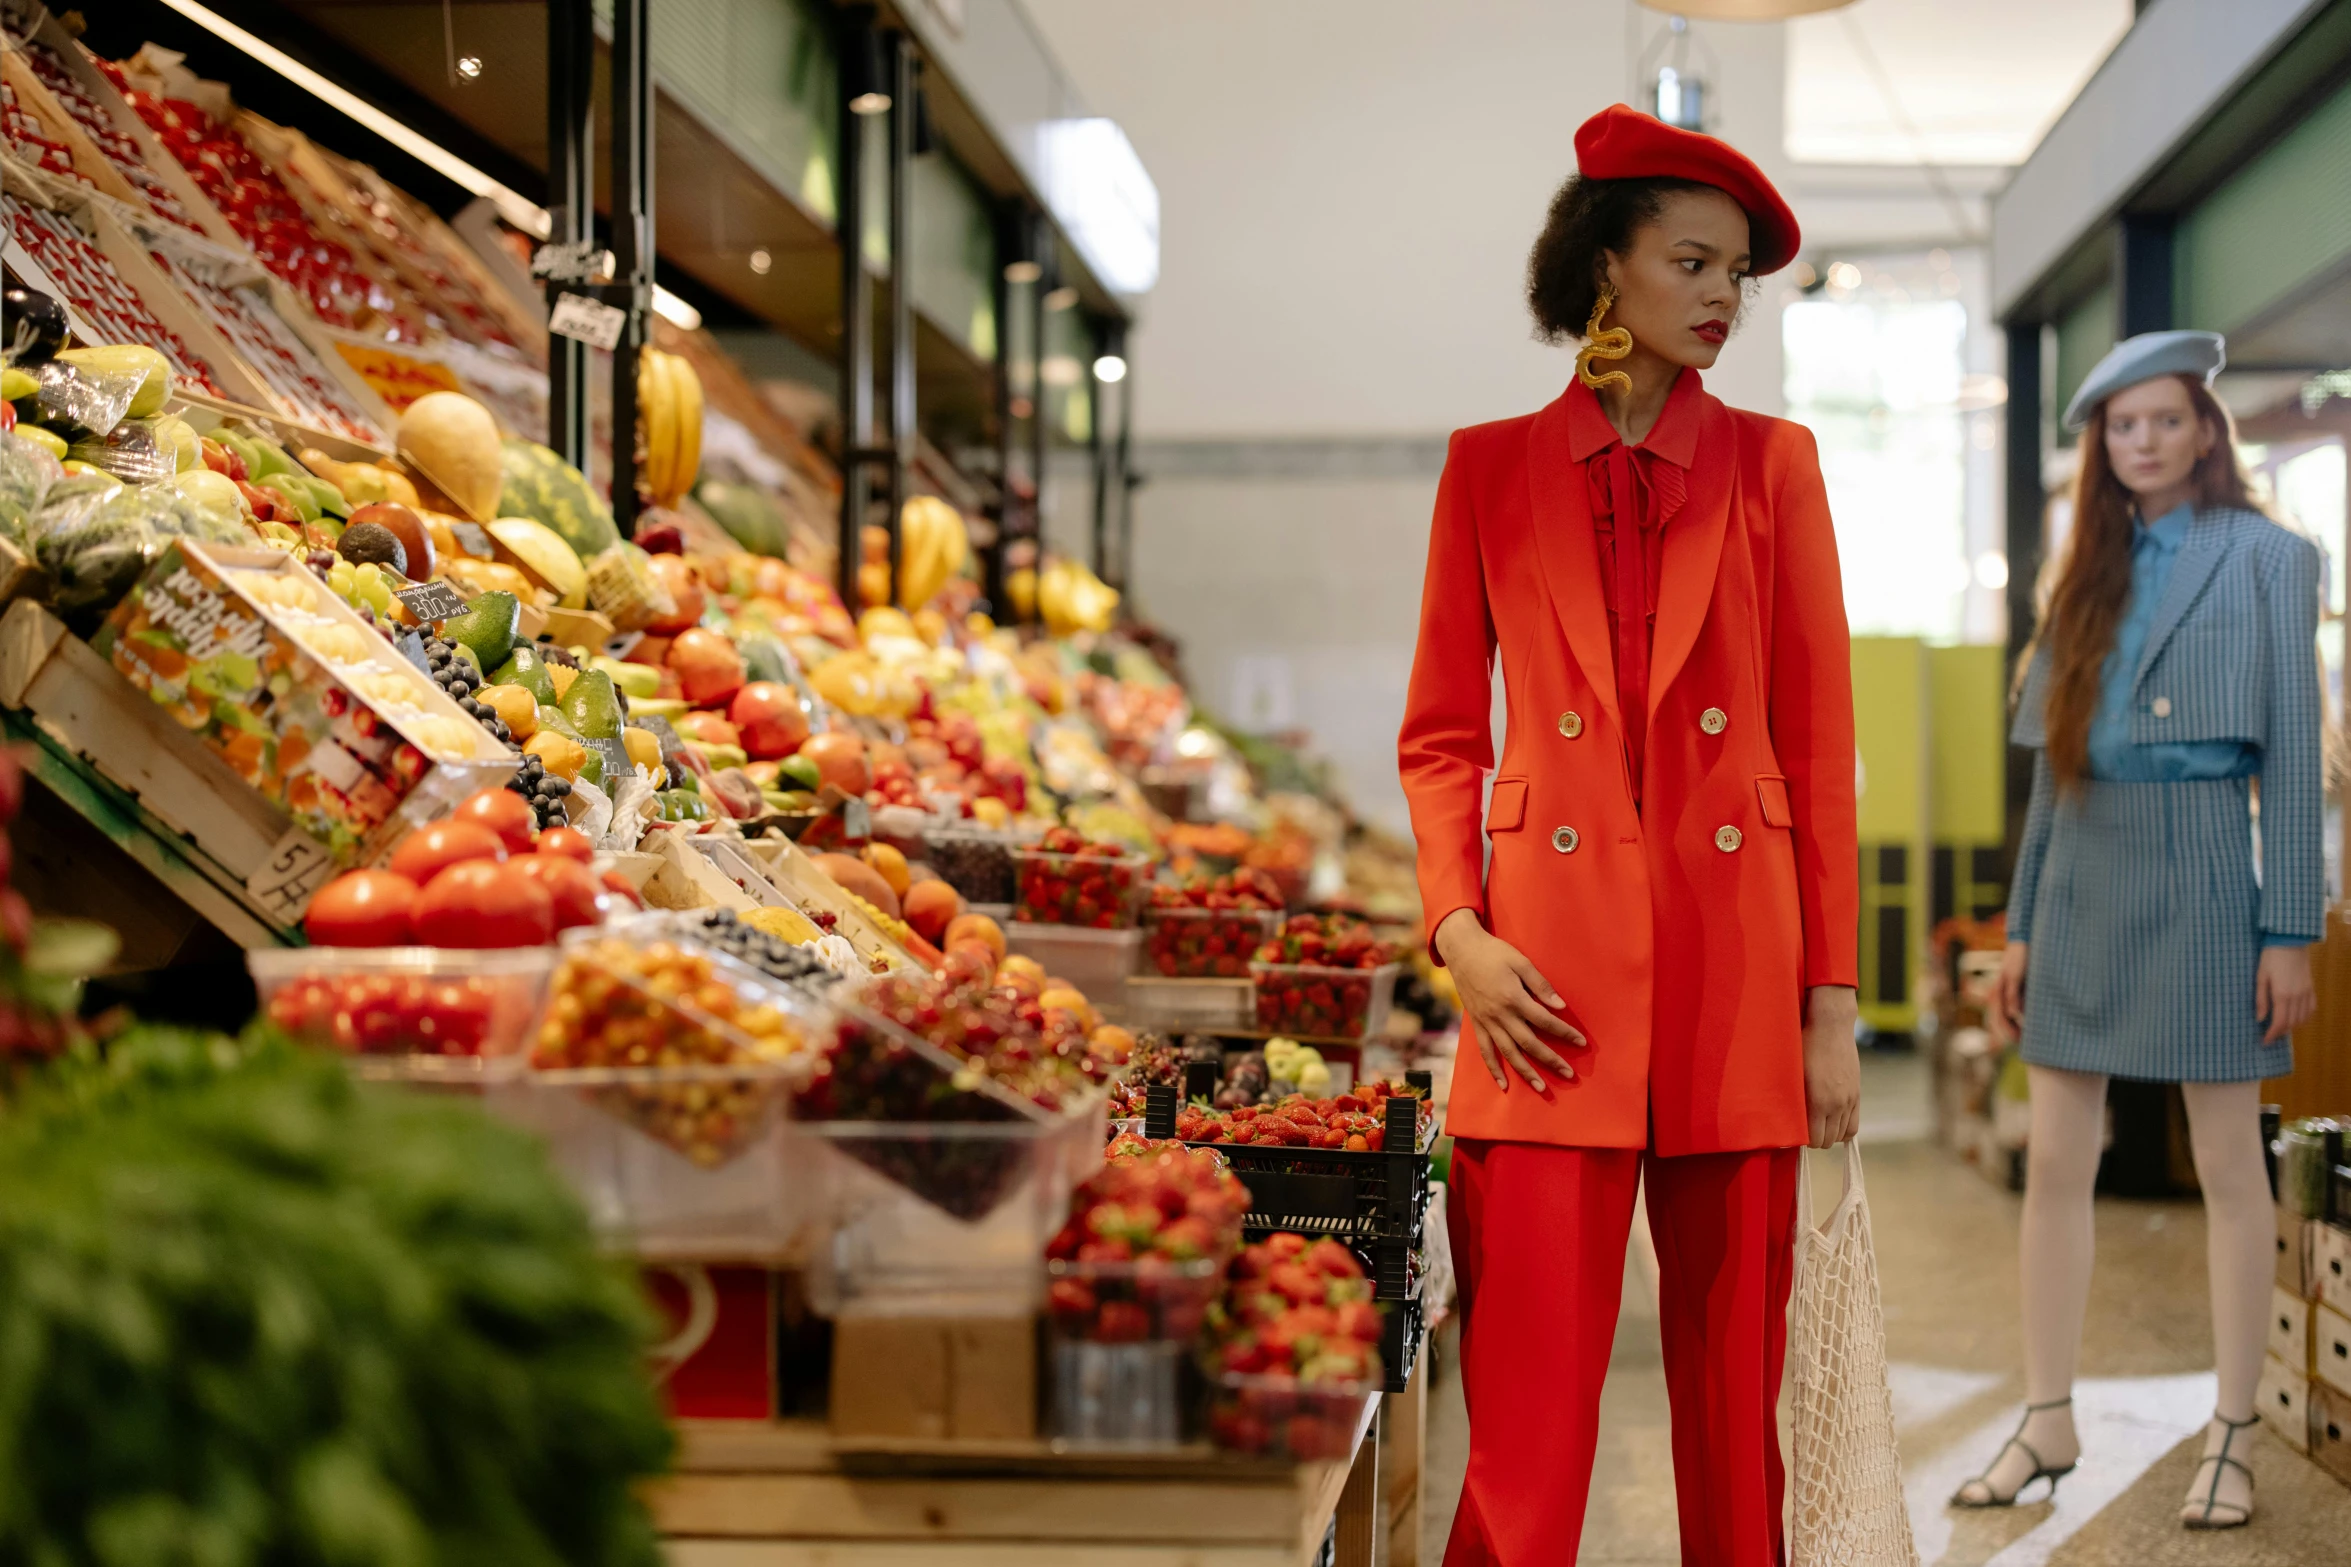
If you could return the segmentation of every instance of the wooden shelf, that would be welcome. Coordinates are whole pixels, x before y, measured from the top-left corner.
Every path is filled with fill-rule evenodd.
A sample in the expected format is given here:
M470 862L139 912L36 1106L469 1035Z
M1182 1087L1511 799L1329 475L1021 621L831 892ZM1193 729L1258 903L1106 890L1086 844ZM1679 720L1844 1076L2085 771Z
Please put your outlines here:
M672 1567L1118 1567L1302 1567L1314 1561L1336 1519L1342 1567L1371 1567L1373 1539L1390 1517L1379 1478L1381 1399L1366 1399L1352 1462L1283 1463L1224 1454L1202 1443L1165 1453L1062 1453L1043 1442L836 1442L819 1422L682 1422L678 1472L649 1488L648 1497Z

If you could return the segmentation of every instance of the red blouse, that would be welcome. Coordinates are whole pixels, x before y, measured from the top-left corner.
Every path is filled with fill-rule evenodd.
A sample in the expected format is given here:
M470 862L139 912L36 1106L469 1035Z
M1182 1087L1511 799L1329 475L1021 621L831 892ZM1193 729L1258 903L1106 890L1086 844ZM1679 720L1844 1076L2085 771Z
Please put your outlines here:
M1607 605L1615 672L1623 713L1642 716L1628 724L1625 739L1635 804L1640 803L1647 739L1648 686L1665 528L1685 502L1698 431L1699 377L1680 375L1647 438L1637 446L1626 447L1591 389L1576 381L1566 393L1570 457L1583 466L1602 567L1608 587ZM1637 531L1644 548L1619 552L1617 539Z

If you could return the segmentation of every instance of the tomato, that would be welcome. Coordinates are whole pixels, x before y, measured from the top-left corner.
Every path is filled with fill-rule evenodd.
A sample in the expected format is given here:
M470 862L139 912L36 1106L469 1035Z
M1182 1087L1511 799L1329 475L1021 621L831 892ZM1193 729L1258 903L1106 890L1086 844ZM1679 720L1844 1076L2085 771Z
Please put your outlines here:
M443 869L425 888L416 905L414 921L419 937L434 945L473 949L524 947L547 944L555 932L555 903L545 886L533 878L517 875L489 859L469 859Z
M507 869L535 882L547 891L552 902L554 925L558 931L602 922L597 900L605 889L594 871L581 861L561 855L539 854L517 859Z
M481 790L461 802L447 820L476 822L497 835L509 855L521 855L531 851L536 824L535 812L521 795L501 787Z
M566 826L559 826L543 832L537 840L537 852L541 855L554 855L586 863L592 861L595 851L593 841L577 829Z
M502 860L506 853L503 841L496 832L478 822L449 820L433 823L415 831L400 843L391 859L389 869L422 887L430 884L440 871L459 862L477 859Z
M411 878L391 871L363 869L344 872L321 888L309 905L304 921L307 937L313 945L340 947L377 947L407 945L412 941L412 914L420 889Z

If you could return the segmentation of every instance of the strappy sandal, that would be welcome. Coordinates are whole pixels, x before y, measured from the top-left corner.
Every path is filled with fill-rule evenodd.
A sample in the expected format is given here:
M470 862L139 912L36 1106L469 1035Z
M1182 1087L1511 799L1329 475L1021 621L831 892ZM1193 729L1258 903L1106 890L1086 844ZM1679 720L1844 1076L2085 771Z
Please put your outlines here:
M2257 1417L2241 1421L2230 1421L2215 1414L2214 1421L2227 1429L2220 1451L2199 1459L2197 1474L2200 1478L2206 1465L2212 1466L2212 1477L2201 1500L2194 1499L2192 1484L2190 1500L2183 1506L2180 1517L2184 1528L2201 1531L2231 1529L2244 1527L2251 1518L2251 1493L2255 1478L2249 1466L2229 1455L2236 1435L2258 1424ZM2234 1468L2246 1478L2249 1497L2244 1505L2219 1499L2217 1493L2224 1468Z
M2053 1497L2057 1481L2077 1468L2078 1460L2057 1468L2049 1467L2034 1448L2021 1438L2032 1414L2069 1407L2072 1402L2070 1398L2041 1404L2028 1404L2017 1431L2001 1449L1985 1472L1965 1482L1951 1498L1951 1505L1976 1509L2015 1506L2021 1493L2036 1480L2048 1479ZM1990 1475L2012 1447L2021 1450L2032 1460L2034 1468L2011 1492L2003 1496L1993 1489ZM1969 1496L1970 1487L1982 1487L1982 1499Z

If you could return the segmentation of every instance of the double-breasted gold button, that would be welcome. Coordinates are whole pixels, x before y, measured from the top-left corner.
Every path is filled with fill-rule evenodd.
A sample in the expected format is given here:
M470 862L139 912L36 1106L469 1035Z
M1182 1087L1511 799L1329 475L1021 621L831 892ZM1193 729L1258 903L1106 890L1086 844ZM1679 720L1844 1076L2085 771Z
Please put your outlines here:
M1715 846L1722 852L1729 853L1737 851L1743 844L1743 834L1737 827L1730 825L1721 826L1714 836Z
M1580 842L1579 833L1571 826L1561 826L1556 828L1551 836L1551 842L1555 851L1564 855L1575 851Z
M1562 713L1557 722L1558 730L1562 736L1571 740L1580 736L1584 726L1581 715L1571 710Z
M1726 729L1728 721L1727 715L1719 708L1709 707L1700 715L1699 726L1706 735L1719 735Z

